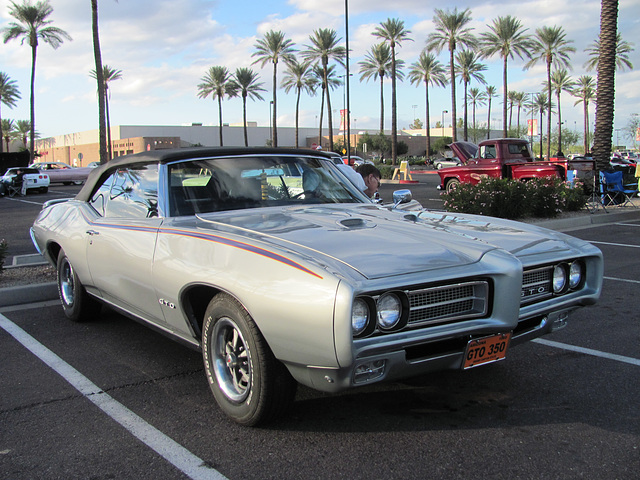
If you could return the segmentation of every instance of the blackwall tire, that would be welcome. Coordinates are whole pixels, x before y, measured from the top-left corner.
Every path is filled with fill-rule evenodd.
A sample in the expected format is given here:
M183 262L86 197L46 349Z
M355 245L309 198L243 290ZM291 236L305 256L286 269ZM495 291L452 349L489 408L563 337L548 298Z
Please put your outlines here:
M99 315L101 306L99 302L87 294L72 265L62 249L59 253L57 263L57 282L58 292L65 315L71 320L77 322L81 322L89 320Z
M253 426L278 418L288 409L294 398L297 384L286 369L274 356L254 321L238 301L226 294L219 294L211 300L206 311L203 325L202 350L205 372L215 400L226 415L241 425Z

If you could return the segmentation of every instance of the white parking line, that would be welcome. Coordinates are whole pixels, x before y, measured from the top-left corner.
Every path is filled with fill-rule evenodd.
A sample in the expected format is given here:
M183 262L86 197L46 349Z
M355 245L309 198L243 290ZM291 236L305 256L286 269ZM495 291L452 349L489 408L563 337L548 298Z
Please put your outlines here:
M617 281L625 282L629 283L640 284L640 281L637 280L625 279L613 277L610 277L604 276L603 279Z
M126 407L115 400L75 369L3 315L0 313L0 326L32 353L61 376L84 396L133 435L190 478L196 480L222 480L227 478L215 469L209 467L198 457L154 427Z
M597 241L589 241L589 243L595 244L606 245L635 248L640 248L640 245L636 245L624 244L607 242Z
M25 203L37 205L43 206L43 202L37 202L25 200L17 198L7 198L7 200L15 201Z
M640 366L640 359L636 359L629 357L603 352L596 350L580 347L539 338L531 341L533 342L556 348L572 351L585 354L608 359L630 364Z

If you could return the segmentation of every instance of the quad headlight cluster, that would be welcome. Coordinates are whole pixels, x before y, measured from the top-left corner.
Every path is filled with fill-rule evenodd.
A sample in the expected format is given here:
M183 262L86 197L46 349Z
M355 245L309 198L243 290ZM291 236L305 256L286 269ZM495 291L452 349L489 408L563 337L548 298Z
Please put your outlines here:
M579 288L583 286L585 268L583 262L579 260L577 260L570 263L562 263L555 265L553 269L552 284L554 294L562 294Z
M377 331L381 331L388 332L400 330L406 326L409 312L409 302L405 293L400 291L392 291L376 296L364 296L356 297L353 303L352 310L352 332L354 337L359 338L368 336Z

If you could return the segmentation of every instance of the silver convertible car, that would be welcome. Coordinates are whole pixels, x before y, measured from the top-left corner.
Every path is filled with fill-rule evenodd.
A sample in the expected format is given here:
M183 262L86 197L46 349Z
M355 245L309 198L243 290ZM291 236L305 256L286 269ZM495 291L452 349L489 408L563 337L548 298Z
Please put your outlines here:
M76 322L93 318L104 303L202 351L206 375L216 401L227 415L240 424L255 425L283 414L294 398L297 382L327 393L419 375L435 370L471 368L505 359L513 346L563 327L574 309L595 303L601 292L603 269L602 252L587 242L546 229L499 219L417 209L409 191L397 191L392 205L375 205L347 179L326 154L309 150L208 148L194 148L151 152L122 157L94 169L81 191L72 199L47 203L31 228L33 243L57 269L59 292L65 315Z

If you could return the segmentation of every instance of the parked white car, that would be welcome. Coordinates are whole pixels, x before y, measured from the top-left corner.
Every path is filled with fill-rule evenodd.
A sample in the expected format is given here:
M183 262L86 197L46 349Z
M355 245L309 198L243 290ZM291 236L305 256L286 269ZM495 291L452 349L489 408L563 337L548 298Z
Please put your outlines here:
M4 190L8 192L8 186L12 184L16 178L22 175L22 181L25 182L26 189L23 191L33 190L37 190L43 193L47 193L50 182L48 175L45 174L34 168L26 167L12 167L7 170L0 180L0 181L4 186Z
M30 167L35 168L48 175L51 183L76 184L82 184L87 178L89 174L93 169L88 167L73 167L63 162L36 162L30 165Z

